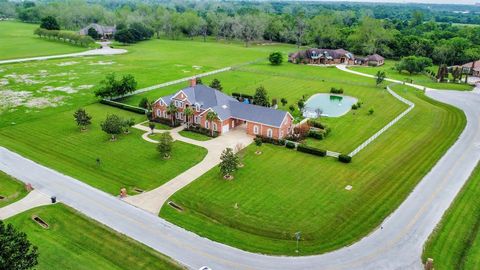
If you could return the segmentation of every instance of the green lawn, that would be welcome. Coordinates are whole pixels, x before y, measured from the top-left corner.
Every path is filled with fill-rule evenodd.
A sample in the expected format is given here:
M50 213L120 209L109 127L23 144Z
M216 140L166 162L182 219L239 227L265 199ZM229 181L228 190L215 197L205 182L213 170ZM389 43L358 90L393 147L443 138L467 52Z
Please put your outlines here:
M7 219L5 223L11 223L18 229L26 233L32 244L38 247L39 257L39 264L35 269L41 270L46 269L128 269L185 269L169 258L143 245L92 220L70 208L62 204L48 206L36 208ZM32 215L36 215L49 224L50 228L44 229L31 219Z
M252 46L247 48L237 43L230 44L219 42L179 41L153 39L129 46L121 46L128 50L126 54L111 56L96 56L66 59L61 59L4 65L0 65L0 127L28 120L36 119L97 101L93 95L95 89L106 74L114 72L119 76L125 74L132 74L138 82L138 89L226 67L250 62L260 58L266 58L271 51L278 50L286 51L293 50L293 46L286 45L264 46ZM136 107L140 100L133 103Z
M0 170L0 196L5 197L2 199L0 199L0 208L16 201L26 196L28 192L26 190L23 183L4 173Z
M0 60L40 56L44 56L58 54L62 54L78 52L86 50L86 48L70 45L55 41L51 41L39 38L33 34L34 30L39 26L36 24L30 24L11 21L0 21Z
M183 130L178 133L184 137L200 141L207 141L212 139L213 138L206 135L194 132Z
M398 80L405 81L413 80L413 83L432 88L439 89L470 91L473 87L470 85L462 83L439 83L434 81L427 76L423 74L416 74L400 73L393 69L397 62L392 60L387 60L383 66L377 67L351 67L351 69L361 72L369 74L374 75L380 70L385 71L387 78L390 78ZM429 68L437 74L438 66L434 66Z
M95 104L85 107L86 111L93 116L93 125L85 132L79 131L74 121L72 111L63 112L43 119L0 129L0 144L31 159L35 160L47 166L83 181L97 188L113 194L118 194L121 187L126 187L130 192L135 188L146 190L156 188L202 160L207 153L206 149L180 142L174 142L172 156L170 160L163 160L156 150L155 144L144 141L141 137L142 131L131 129L131 133L127 135L122 135L114 142L109 141L109 136L100 130L99 123L104 120L107 114L115 114L125 117L132 117L138 122L144 121L144 116L125 111L101 104ZM100 167L96 163L97 157L102 161Z
M401 86L394 86L396 92L415 103L416 107L405 117L355 157L350 165L343 164L332 158L322 158L271 145L263 145L263 155L254 155L255 145L245 149L244 167L237 172L233 181L221 180L218 167L213 169L171 197L172 201L182 206L186 211L179 212L165 204L159 215L172 222L211 239L246 250L271 254L295 255L294 232L302 231L299 255L314 254L333 250L357 241L375 228L402 202L415 186L458 137L466 123L464 114L458 109L433 101L420 92ZM345 191L345 185L353 185L352 191Z
M308 140L307 143L321 148L339 152L350 152L384 126L408 107L394 98L382 87L375 87L374 79L366 78L349 74L336 68L331 68L301 65L286 63L280 66L273 66L264 61L242 67L235 70L210 76L202 79L203 83L207 85L215 78L220 80L225 93L230 94L234 92L253 95L256 88L262 85L267 89L270 98L276 98L279 103L281 98L286 98L288 102L285 107L280 104L280 109L287 110L292 103L296 106L298 100L303 97L307 98L316 93L328 93L332 87L343 87L346 95L352 96L363 102L363 107L355 111L351 111L342 117L334 118L322 117L321 121L331 127L332 131L327 140ZM122 102L135 105L144 97L154 101L161 96L177 91L187 85L187 83L179 84L129 97ZM369 108L375 108L375 115L368 115ZM298 108L294 115L299 115Z
M470 269L472 270L480 268L480 198L478 195L480 192L480 166L477 165L470 178L456 198L454 202L443 216L442 220L430 237L425 246L422 259L433 258L435 269Z

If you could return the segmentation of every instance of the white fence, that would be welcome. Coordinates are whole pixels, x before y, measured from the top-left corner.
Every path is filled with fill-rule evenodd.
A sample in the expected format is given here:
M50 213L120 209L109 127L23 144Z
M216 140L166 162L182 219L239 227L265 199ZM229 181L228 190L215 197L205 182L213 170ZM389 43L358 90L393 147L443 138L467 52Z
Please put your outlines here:
M180 79L152 86L140 89L127 95L123 96L124 97L146 92L160 88L166 87L168 86L177 84L182 82L189 81L195 78L198 78L207 76L223 72L228 71L232 69L232 67L227 67L221 69L215 70L208 72Z
M414 103L402 97L396 93L387 86L387 91L393 96L402 102L408 105L410 107L408 108L385 126L364 142L349 154L349 156L353 157L355 155L363 149L377 138L392 126L396 123L407 114L415 107Z

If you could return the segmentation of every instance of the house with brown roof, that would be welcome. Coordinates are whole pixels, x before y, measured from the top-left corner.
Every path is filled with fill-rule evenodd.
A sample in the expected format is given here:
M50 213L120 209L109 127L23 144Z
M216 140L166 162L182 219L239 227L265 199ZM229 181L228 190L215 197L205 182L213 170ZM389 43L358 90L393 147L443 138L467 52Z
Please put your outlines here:
M349 65L363 65L378 66L383 65L385 59L381 56L377 54L370 55L364 58L356 58L354 54L346 50L342 49L327 49L309 48L311 49L304 50L289 54L288 61L293 63L300 64L334 65L342 64Z
M470 74L471 76L480 77L480 60L475 61L471 62L462 65L462 67L465 72Z
M155 101L152 107L152 119L171 119L171 117L183 123L188 122L206 129L212 129L220 135L226 133L235 128L240 127L245 128L248 135L267 137L275 139L282 139L293 132L293 118L291 114L285 111L255 105L239 101L236 99L217 90L201 84L196 84L196 79L192 79L189 86L171 95L161 97ZM209 111L215 112L218 119L211 122L207 120L206 116ZM168 105L172 104L178 109L174 116L168 114ZM184 115L184 110L189 107L195 112L189 119Z
M88 35L88 30L92 28L96 30L96 32L100 35L101 39L112 39L116 31L116 26L106 26L95 23L92 23L87 26L81 29L79 32L80 35Z

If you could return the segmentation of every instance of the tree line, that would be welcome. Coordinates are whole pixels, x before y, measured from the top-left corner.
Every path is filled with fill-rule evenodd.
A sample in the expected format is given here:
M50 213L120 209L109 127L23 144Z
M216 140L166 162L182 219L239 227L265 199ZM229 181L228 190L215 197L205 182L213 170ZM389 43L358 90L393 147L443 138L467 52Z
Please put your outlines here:
M77 30L92 22L97 22L109 25L118 25L122 42L130 43L149 38L154 35L158 38L180 39L201 37L205 40L209 37L226 40L242 40L247 46L253 42L260 41L281 42L326 48L344 48L360 55L377 53L386 57L400 59L401 57L414 55L433 59L434 63L451 65L464 63L480 57L480 27L468 27L439 22L445 14L454 15L455 10L449 6L429 8L415 5L401 6L392 5L303 3L295 2L279 2L191 1L161 1L154 3L135 1L87 1L72 1L7 2L15 6L15 16L24 21L37 21L47 16L54 16L63 28Z

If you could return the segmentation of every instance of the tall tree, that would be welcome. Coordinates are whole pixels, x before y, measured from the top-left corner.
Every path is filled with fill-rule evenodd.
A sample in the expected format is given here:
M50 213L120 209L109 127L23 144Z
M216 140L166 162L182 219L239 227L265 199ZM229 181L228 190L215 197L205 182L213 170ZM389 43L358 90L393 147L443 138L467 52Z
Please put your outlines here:
M237 30L237 37L241 39L245 42L245 45L247 48L252 41L260 39L263 35L266 25L264 19L255 15L249 14L241 17L240 26Z
M222 153L220 158L221 160L220 165L219 163L220 170L225 179L230 179L232 178L232 174L237 170L240 162L238 156L234 153L232 148L226 148Z
M49 30L60 30L60 27L55 17L51 16L47 16L41 19L40 29L41 28Z
M12 224L5 225L1 219L0 222L0 270L24 270L31 269L38 264L38 251L37 247L32 245L27 238L26 234L15 229Z
M360 53L367 54L373 54L377 53L386 55L390 52L387 43L393 39L393 30L386 31L383 21L369 17L364 17L349 38L349 42L354 50Z
M107 114L106 120L101 123L101 127L104 132L110 135L111 135L111 141L115 141L116 139L116 135L120 134L123 132L124 122L119 116L112 114L108 115Z
M173 141L173 139L170 133L171 132L163 132L165 133L161 133L160 136L159 142L157 146L157 150L164 159L166 159L170 158L172 149Z
M385 79L386 75L385 71L384 71L378 70L380 71L377 71L375 78L376 76L376 84L377 86L381 84Z
M171 120L172 122L172 126L176 125L175 124L175 116L178 111L178 109L174 104L172 101L167 108L167 114L170 115Z
M183 112L186 118L187 122L187 128L189 128L190 127L191 119L194 114L194 112L192 108L190 107L186 107Z
M213 122L217 120L218 120L218 115L213 111L209 111L206 116L206 120L209 121L210 125L211 134L212 138L214 135Z
M76 111L75 111L74 115L73 115L77 124L81 129L82 131L86 130L86 127L91 124L91 121L92 117L82 108L80 108Z
M216 78L214 78L210 84L209 86L212 88L217 89L215 90L222 91L223 89L223 88L220 81Z
M266 90L263 86L261 86L257 88L253 97L253 103L256 105L267 107L271 106L270 105L268 94Z

